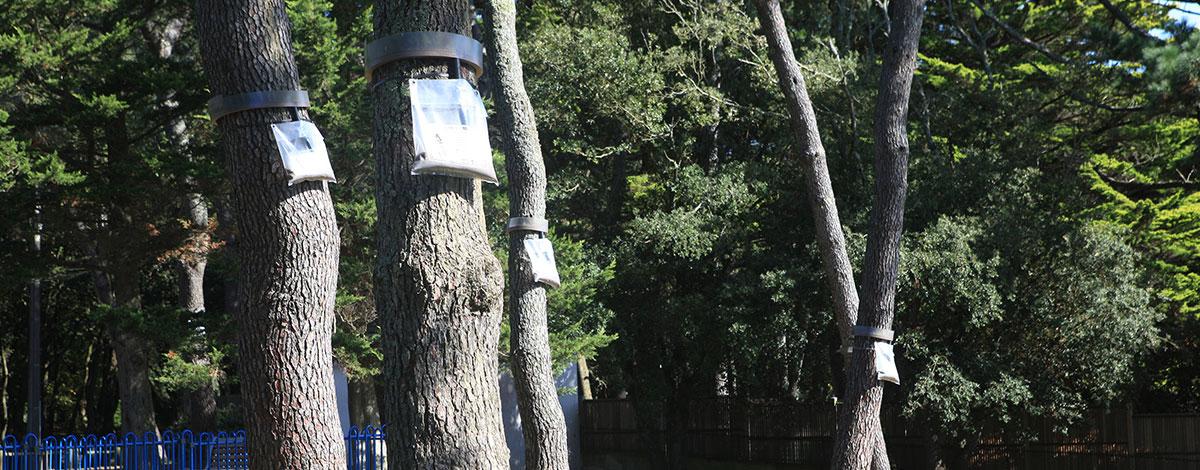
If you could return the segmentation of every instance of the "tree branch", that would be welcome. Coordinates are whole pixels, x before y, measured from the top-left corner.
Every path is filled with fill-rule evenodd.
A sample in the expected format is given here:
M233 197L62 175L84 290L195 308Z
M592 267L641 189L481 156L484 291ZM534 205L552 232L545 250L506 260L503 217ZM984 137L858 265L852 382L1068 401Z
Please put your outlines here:
M1112 15L1130 31L1144 38L1152 40L1156 42L1162 42L1160 39L1137 27L1126 13L1117 7L1108 0L1098 0Z
M1069 59L1050 50L1043 45L1032 40L1027 37L1015 28L1009 25L996 16L992 11L981 4L976 0L971 0L972 4L981 10L986 17L1006 32L1010 36L1019 42L1041 53L1052 60L1059 63L1068 64L1072 63Z

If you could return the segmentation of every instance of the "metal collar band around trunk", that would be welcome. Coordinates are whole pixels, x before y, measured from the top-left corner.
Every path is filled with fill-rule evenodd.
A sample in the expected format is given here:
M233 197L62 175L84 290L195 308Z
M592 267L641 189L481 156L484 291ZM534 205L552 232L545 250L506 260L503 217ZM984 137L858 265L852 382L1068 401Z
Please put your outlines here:
M886 341L893 341L894 335L894 331L889 329L878 328L866 326L853 326L852 335L856 337L868 337Z
M267 91L258 91L235 95L221 95L215 96L208 101L208 112L214 122L227 115L248 110L267 108L292 108L294 119L298 120L298 108L307 108L310 104L307 92L303 90L269 90Z
M383 65L397 60L419 58L442 58L455 59L468 66L477 78L483 72L483 48L481 43L467 36L453 33L428 31L426 32L408 32L391 35L373 41L366 45L365 57L367 82L371 83L373 71Z
M514 217L509 219L505 229L506 234L518 230L532 231L544 234L548 232L548 222L545 218L531 217Z

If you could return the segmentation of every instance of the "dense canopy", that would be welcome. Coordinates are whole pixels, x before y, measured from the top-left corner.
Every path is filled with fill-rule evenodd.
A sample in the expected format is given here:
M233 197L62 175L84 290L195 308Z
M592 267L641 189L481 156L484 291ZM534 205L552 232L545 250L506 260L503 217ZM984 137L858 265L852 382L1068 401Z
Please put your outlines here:
M1041 1L929 0L907 122L911 159L895 321L902 384L884 398L936 432L963 441L1027 413L1069 423L1089 407L1130 403L1147 412L1200 408L1200 44L1194 2L1079 0ZM564 287L549 292L549 328L556 369L587 357L598 397L641 397L669 407L716 395L828 402L841 390L839 343L785 103L753 8L746 2L690 0L520 0L517 19L526 84L536 115L548 179L547 212ZM121 427L112 330L147 357L158 426L188 425L190 392L216 386L218 427L236 427L242 421L232 316L239 233L228 213L230 188L204 103L210 94L203 76L190 3L176 0L46 1L9 1L0 6L0 388L0 435L24 430L29 280L44 280L45 428L56 433L109 431ZM360 400L372 395L382 356L373 293L376 208L369 96L361 53L371 34L370 1L287 0L299 78L315 104L309 113L325 135L339 183L331 186L341 240L334 351ZM853 263L861 264L871 204L871 123L887 30L886 12L870 1L785 2L784 15L814 103ZM501 170L499 187L484 187L484 207L492 247L506 258L507 178ZM202 313L180 307L179 268L198 256L208 261ZM189 194L199 194L212 214L202 228L187 217ZM479 88L492 110L491 82L485 74ZM29 248L37 230L43 238L40 253Z

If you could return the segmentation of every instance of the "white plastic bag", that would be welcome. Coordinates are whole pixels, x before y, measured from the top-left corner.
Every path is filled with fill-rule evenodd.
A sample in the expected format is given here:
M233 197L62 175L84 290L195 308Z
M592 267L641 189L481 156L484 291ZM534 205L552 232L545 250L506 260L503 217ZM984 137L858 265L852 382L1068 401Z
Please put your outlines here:
M305 181L321 181L336 182L323 139L319 131L313 123L306 121L291 121L293 122L275 123L271 125L283 164L289 175L289 186Z
M411 174L435 174L480 179L494 184L498 183L493 165L490 144L488 140L485 108L479 94L465 79L411 79L410 92L416 160L411 170Z
M560 281L556 266L552 245L549 239L543 238L525 239L524 242L526 252L531 261L531 265L535 282L539 282L553 288L560 287Z
M898 372L895 361L893 344L880 341L874 343L875 351L875 367L878 379L899 385L899 380Z

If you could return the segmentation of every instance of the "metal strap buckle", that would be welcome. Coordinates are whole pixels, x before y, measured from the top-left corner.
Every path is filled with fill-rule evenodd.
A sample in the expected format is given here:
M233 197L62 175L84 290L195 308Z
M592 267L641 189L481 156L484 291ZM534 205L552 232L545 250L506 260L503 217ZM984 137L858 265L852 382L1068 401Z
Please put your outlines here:
M383 65L397 60L416 58L443 58L456 59L456 66L460 61L469 67L476 77L481 76L483 69L483 48L481 43L467 36L453 33L429 31L423 32L408 32L391 35L377 39L367 44L365 52L366 74L367 82L371 83L373 71Z
M868 337L886 341L893 341L894 337L894 331L889 329L878 328L866 326L853 326L852 335L856 337Z
M211 118L214 122L227 115L248 110L267 108L293 108L293 117L298 120L297 108L307 108L310 104L307 92L303 90L271 90L267 91L258 91L235 95L221 95L215 96L208 101L208 110Z
M539 232L544 234L548 232L548 222L545 218L531 217L514 217L509 219L505 229L505 233L509 233L513 231L520 230Z

